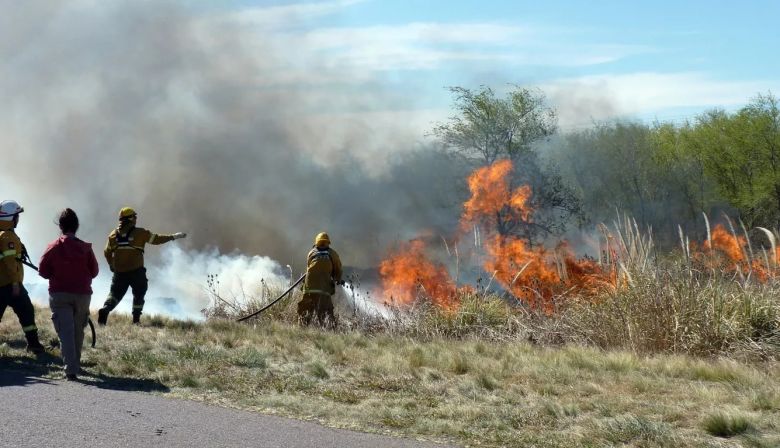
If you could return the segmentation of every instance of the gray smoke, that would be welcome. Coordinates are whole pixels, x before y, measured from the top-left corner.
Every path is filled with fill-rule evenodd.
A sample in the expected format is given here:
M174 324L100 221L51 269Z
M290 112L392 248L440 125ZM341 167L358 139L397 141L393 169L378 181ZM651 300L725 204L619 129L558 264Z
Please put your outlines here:
M267 255L300 271L314 234L326 229L348 265L369 267L384 255L385 247L425 229L445 232L457 219L457 198L452 197L453 178L463 173L454 161L433 151L408 151L419 135L396 135L395 139L378 140L371 119L327 120L329 111L366 110L393 100L378 88L370 95L347 95L349 88L336 68L323 73L319 61L294 61L295 48L285 48L275 39L228 17L208 17L178 2L0 1L0 105L0 145L3 149L3 175L0 196L18 199L27 209L19 232L37 254L57 233L52 221L58 210L69 205L82 217L81 237L97 244L98 254L121 206L130 205L139 211L139 224L157 232L187 231L191 237L184 242L196 251L215 246L219 251ZM302 80L292 85L279 70L289 65Z

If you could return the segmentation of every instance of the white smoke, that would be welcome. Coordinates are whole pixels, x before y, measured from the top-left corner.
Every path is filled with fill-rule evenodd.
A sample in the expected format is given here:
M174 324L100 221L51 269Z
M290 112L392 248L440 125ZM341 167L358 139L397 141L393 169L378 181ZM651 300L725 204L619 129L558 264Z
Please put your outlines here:
M146 251L149 286L146 311L197 318L208 297L204 290L210 273L218 275L228 297L244 287L248 295L262 277L271 282L287 277L286 264L301 273L313 235L328 230L346 266L374 267L390 243L416 235L422 227L450 227L451 184L459 164L431 151L410 152L420 133L405 115L390 125L380 111L398 103L378 86L346 84L343 69L315 70L318 61L293 61L296 50L277 41L269 30L255 29L233 19L207 16L199 7L174 0L151 2L96 2L89 0L15 2L0 0L0 59L4 60L0 81L0 147L8 167L0 184L0 199L17 199L26 209L18 231L36 262L47 244L59 234L53 218L66 206L76 210L81 222L78 237L93 244L102 271L94 283L93 309L104 303L111 279L101 250L122 206L132 206L139 212L139 225L157 233L188 232L189 238ZM47 302L46 283L28 270L26 283L37 303ZM301 82L288 71L296 66L319 82ZM118 310L128 311L132 303L129 292Z
M147 296L149 311L188 317L202 316L201 310L213 304L215 294L231 302L243 303L250 299L264 297L268 291L276 291L285 287L290 281L289 272L278 263L265 256L251 256L239 253L223 254L215 248L204 251L186 251L176 246L170 246L163 250L160 264L152 274L154 278ZM208 276L213 276L214 280L209 286Z
M389 318L392 313L384 304L378 302L375 296L372 295L369 290L357 287L353 287L349 285L337 288L336 294L333 297L334 308L337 315L348 315L364 317L368 317Z
M183 319L199 320L203 318L202 310L213 304L215 294L229 301L241 303L251 299L264 297L268 292L282 289L290 283L289 270L266 256L250 256L238 253L222 254L215 248L202 251L186 250L173 244L162 247L160 260L147 265L147 276L149 280L149 289L146 295L145 314L160 314ZM44 306L48 304L47 282L28 269L25 283L34 302ZM110 287L111 273L103 270L93 282L93 295L91 305L93 311L101 307L107 296ZM132 304L132 295L129 289L116 311L130 313ZM210 286L209 276L215 279Z

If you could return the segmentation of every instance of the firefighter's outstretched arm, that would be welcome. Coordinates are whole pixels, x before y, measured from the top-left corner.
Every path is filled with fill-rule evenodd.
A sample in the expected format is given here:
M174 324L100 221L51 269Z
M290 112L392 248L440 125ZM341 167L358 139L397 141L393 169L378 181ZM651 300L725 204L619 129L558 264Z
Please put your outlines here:
M187 234L182 232L178 232L173 234L156 234L152 233L149 239L149 244L155 245L159 245L178 239L186 238Z

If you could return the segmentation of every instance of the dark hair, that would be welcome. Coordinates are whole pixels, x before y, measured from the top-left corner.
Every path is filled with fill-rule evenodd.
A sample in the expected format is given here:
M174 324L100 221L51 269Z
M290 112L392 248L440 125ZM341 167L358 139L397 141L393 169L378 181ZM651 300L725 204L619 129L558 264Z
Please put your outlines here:
M61 213L59 217L59 227L63 234L70 233L75 233L78 229L79 225L79 221L75 211L69 208L65 208Z

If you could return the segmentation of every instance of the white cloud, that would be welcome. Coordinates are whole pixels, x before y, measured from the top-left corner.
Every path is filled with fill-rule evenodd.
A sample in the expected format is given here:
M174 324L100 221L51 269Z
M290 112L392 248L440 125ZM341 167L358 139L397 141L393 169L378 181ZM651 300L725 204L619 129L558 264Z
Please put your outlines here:
M626 74L607 74L557 80L539 86L556 106L559 112L562 127L576 127L589 125L593 121L630 116L649 116L675 109L698 109L714 107L723 107L728 108L743 105L753 96L774 86L780 86L780 80L757 80L733 81L716 79L704 73L694 72L663 73L651 72L641 72Z
M257 7L244 9L237 13L231 14L231 18L235 19L244 24L264 28L284 28L302 19L312 19L333 14L343 9L357 4L362 3L367 0L334 0L332 1L310 2L299 2L286 5L263 7Z
M282 49L273 53L280 58L265 61L262 78L253 81L265 87L298 89L302 84L314 89L312 96L324 96L315 104L350 103L362 104L361 91L380 81L382 74L409 71L451 70L463 74L482 72L507 74L525 69L554 71L561 68L592 67L621 60L625 57L662 51L652 46L593 42L588 30L574 30L545 26L498 23L412 23L355 27L317 27L316 21L301 27L301 22L289 18L321 17L360 2L362 0L341 0L245 10L236 16L256 29L258 55L268 54L268 48ZM634 73L609 73L556 80L539 84L559 111L560 125L565 128L591 125L593 121L624 117L650 118L678 109L697 110L717 106L728 107L742 105L752 96L780 83L757 80L739 81L720 80L701 72L638 72ZM400 109L413 109L411 97L409 106L398 105Z
M412 70L428 70L437 68L448 62L479 62L487 67L492 64L542 66L581 66L601 64L617 60L628 55L652 51L650 47L627 45L572 44L555 37L558 31L528 26L507 25L492 23L411 23L393 26L379 26L344 28L321 28L298 34L291 33L287 36L292 46L315 55L326 56L332 65L345 66L368 71Z
M487 22L463 23L414 22L401 24L347 27L318 27L316 19L330 15L367 0L333 0L317 2L300 2L282 6L247 8L229 15L228 20L235 20L256 31L259 40L272 41L280 48L291 49L290 56L292 62L306 60L309 69L340 67L348 69L359 79L376 72L406 70L433 70L448 64L468 65L476 63L483 68L515 66L553 66L564 67L596 65L611 62L627 56L654 50L644 46L591 44L585 42L571 43L579 32L560 28Z
M435 44L508 44L519 39L527 39L533 34L533 30L529 28L486 23L464 24L422 23L409 23L395 26L382 25L378 26L347 28L325 28L317 29L306 34L306 39L312 43L312 47L322 49L345 47L368 44L393 42L397 44L414 44L418 43Z

